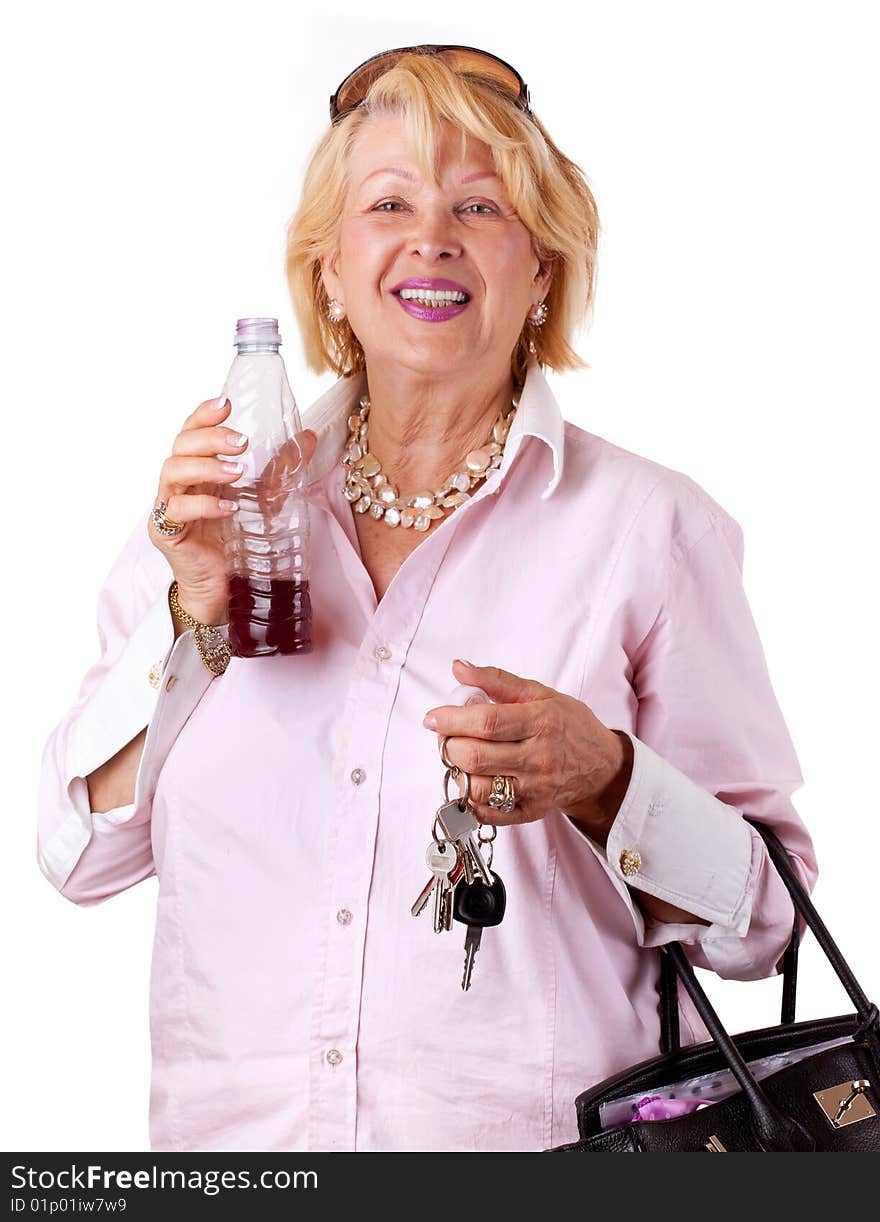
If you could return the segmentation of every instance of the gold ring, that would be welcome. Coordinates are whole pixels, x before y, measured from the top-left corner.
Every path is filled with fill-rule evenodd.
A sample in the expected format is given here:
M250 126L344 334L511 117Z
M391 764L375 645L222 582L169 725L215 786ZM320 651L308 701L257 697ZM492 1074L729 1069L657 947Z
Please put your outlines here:
M164 536L173 536L182 532L188 523L180 523L166 517L167 501L160 500L152 511L151 516L155 529Z
M505 776L494 776L492 782L492 787L487 802L489 806L503 813L509 813L516 808L516 795L512 778Z

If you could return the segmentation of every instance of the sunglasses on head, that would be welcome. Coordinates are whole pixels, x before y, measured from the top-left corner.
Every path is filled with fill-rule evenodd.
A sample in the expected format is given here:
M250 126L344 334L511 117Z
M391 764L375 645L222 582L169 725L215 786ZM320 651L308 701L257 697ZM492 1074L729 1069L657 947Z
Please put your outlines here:
M330 99L330 122L335 122L362 104L372 83L390 69L404 54L438 55L455 71L462 73L470 72L486 77L508 92L519 107L531 115L529 91L525 81L513 67L496 56L476 48L464 46L423 44L386 51L369 58L352 71L342 82Z

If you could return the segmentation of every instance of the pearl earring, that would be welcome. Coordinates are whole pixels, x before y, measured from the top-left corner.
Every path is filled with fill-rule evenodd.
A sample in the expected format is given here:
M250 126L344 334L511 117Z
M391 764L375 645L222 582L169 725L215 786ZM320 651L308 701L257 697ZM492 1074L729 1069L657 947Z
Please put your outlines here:
M345 310L340 302L335 299L331 299L328 308L328 318L333 323L339 323L345 318L346 314Z
M529 314L527 321L537 328L542 327L546 319L549 311L545 301L541 301L534 307L534 312ZM537 349L533 338L531 335L528 340L528 347L529 353L533 356L537 354Z

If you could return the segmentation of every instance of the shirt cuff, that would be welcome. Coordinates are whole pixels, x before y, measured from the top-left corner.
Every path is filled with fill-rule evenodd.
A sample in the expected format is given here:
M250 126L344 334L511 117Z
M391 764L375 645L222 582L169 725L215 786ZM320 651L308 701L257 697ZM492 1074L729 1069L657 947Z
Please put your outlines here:
M629 731L624 731L633 743L633 764L630 782L603 849L569 817L568 821L595 855L631 913L640 946L656 946L673 941L707 944L715 940L743 939L749 927L754 881L762 859L758 834L745 822L740 811L708 793ZM694 923L667 923L645 918L629 888L640 890L708 921L709 925Z
M168 588L166 584L126 642L120 655L79 710L69 739L67 757L67 775L84 777L110 758L148 724L152 716L165 670L175 643L174 626L168 602Z
M149 820L153 793L163 762L183 725L214 677L201 660L192 630L186 630L175 639L166 585L127 641L124 650L76 714L65 751L64 780L68 811L49 840L41 847L38 860L42 873L60 890L89 843L95 827L110 828ZM136 776L134 802L101 813L91 811L86 777L134 738L146 725L147 733ZM228 625L218 628L228 644Z

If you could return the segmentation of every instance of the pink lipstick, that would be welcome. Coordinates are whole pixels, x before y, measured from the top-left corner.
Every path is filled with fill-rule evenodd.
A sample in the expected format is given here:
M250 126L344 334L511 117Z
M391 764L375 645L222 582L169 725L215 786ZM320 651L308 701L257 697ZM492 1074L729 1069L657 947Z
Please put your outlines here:
M469 303L472 296L464 286L450 280L438 278L409 278L396 285L392 291L404 310L412 316L424 321L437 322L446 321L462 313Z

